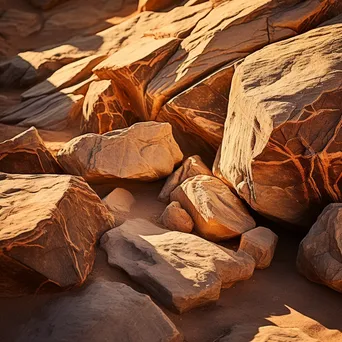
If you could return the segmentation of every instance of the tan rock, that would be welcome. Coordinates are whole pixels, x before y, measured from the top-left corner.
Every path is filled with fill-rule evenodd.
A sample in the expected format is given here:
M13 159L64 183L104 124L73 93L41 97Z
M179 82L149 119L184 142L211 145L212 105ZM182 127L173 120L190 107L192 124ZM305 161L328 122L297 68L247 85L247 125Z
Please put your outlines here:
M190 178L185 181L172 192L170 197L171 201L178 201L181 205L190 215L195 223L195 228L201 236L212 241L219 241L228 239L239 236L243 233L255 227L255 222L248 212L246 208L239 198L231 192L229 188L221 181L214 177L202 175Z
M155 11L164 10L170 7L181 3L183 1L181 0L139 0L138 9L140 11Z
M242 234L239 249L243 251L253 257L256 263L256 269L263 269L269 267L272 261L278 240L278 236L269 229L264 227L258 227Z
M75 138L68 143L58 152L57 157L58 161L65 171L71 174L79 175L90 181L103 181L111 179L132 179L144 181L153 181L168 176L173 170L175 165L182 161L183 155L174 139L173 139L171 126L167 123L146 122L133 124L130 128L109 132L104 135L88 134Z
M339 292L342 292L342 248L341 244L342 224L342 203L329 204L323 211L307 235L300 244L297 259L297 267L300 272L310 280L314 282L323 284Z
M101 245L108 255L108 261L110 265L124 269L134 280L140 283L157 299L161 301L166 307L181 313L202 305L218 300L221 288L227 288L236 282L250 278L254 269L254 260L248 255L241 251L237 253L215 245L197 236L180 232L164 230L145 220L136 219L127 221L122 225L106 233L101 239Z
M34 292L45 283L52 283L63 288L83 284L92 268L95 257L95 243L102 233L114 226L114 219L98 197L82 179L76 177L60 175L18 175L0 174L0 209L0 296L20 295L29 292Z
M186 159L183 163L181 167L180 167L173 173L168 177L158 197L161 202L170 203L170 195L173 190L187 179L199 175L205 175L212 176L212 173L208 167L203 163L201 159L197 154Z

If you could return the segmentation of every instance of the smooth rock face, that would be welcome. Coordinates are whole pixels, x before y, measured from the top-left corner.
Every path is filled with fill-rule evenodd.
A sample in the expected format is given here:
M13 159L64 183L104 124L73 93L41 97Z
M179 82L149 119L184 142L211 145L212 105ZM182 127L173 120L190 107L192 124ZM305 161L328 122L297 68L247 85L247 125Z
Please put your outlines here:
M218 300L221 288L231 287L235 282L248 279L252 276L255 264L253 258L241 251L237 253L215 245L195 235L172 231L162 229L143 219L127 220L123 225L106 233L101 239L101 245L108 255L108 261L110 265L124 269L133 279L142 285L157 299L167 307L181 313L202 305Z
M182 342L183 338L174 325L168 318L152 301L148 296L137 292L125 284L100 280L75 295L62 297L51 302L40 310L35 317L25 324L19 337L15 342L42 342L49 341L53 342L70 341L80 342L87 341L105 342L114 340L118 342Z
M41 9L46 10L56 6L57 5L66 1L68 0L30 0L31 4L36 7Z
M0 287L0 296L14 296L36 291L42 285L49 282L64 288L82 284L92 269L95 257L95 244L102 233L114 226L114 219L98 197L82 179L76 177L60 175L18 175L0 174Z
M212 176L212 172L210 170L202 161L200 156L195 155L188 158L183 162L182 166L169 176L166 181L158 197L161 202L170 203L170 195L173 190L187 179L199 175L205 175Z
M61 169L54 158L46 147L37 130L33 126L31 128L10 139L0 143L0 172L23 174L30 174L51 173L49 174L61 173Z
M75 138L69 142L58 152L57 157L60 164L65 171L71 174L83 176L86 180L101 181L111 179L132 179L144 181L153 181L168 176L173 170L175 165L182 161L183 155L173 137L170 124L166 123L144 122L135 124L129 128L110 132L104 135L88 134Z
M306 276L311 281L323 284L337 291L342 292L342 207L341 203L329 204L323 211L307 235L300 244L297 259L297 267L300 273Z
M219 172L255 210L270 218L288 223L306 227L315 219L320 211L327 203L342 201L341 189L342 185L341 143L342 137L341 122L342 106L341 102L342 92L341 66L342 50L342 24L318 28L300 36L267 47L246 58L236 69L230 94L230 100L221 152L218 165Z
M217 178L210 176L202 176L200 175L186 180L171 193L171 201L178 201L181 205L190 215L195 223L195 228L201 236L212 241L219 241L228 239L239 236L243 233L255 227L255 222L248 212L246 208L239 198L235 196L225 184Z
M269 229L264 227L258 227L242 234L239 249L252 256L256 263L256 269L263 269L269 267L273 258L277 243L279 237Z
M191 233L194 226L194 223L191 217L181 206L179 202L173 201L168 205L159 219L162 224L167 228L174 231L178 231L186 233Z

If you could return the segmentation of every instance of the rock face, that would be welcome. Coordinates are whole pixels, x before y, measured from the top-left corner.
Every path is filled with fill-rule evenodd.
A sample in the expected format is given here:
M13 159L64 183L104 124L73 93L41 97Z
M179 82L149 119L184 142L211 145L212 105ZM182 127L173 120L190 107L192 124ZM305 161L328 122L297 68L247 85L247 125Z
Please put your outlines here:
M247 231L255 227L255 222L248 212L244 205L239 198L235 196L225 184L217 178L209 176L197 176L186 180L172 192L170 197L172 201L178 201L184 209L188 212L195 222L195 228L201 236L209 240L214 241L226 240L238 236Z
M95 243L101 234L114 226L114 219L97 196L84 181L76 177L60 175L12 175L0 174L0 208L0 296L6 296L19 295L37 290L42 284L50 282L63 288L82 284L92 269L95 256Z
M52 342L71 341L79 342L84 341L92 341L103 342L113 340L120 342L182 342L183 338L174 325L167 317L152 301L148 296L138 293L125 284L100 280L92 284L88 288L73 296L65 296L50 303L37 313L38 318L33 318L25 325L17 342L43 342L48 340Z
M41 9L46 10L50 9L55 6L68 0L30 0L31 4L36 7Z
M341 244L342 224L342 204L338 203L328 205L323 211L307 235L300 244L297 259L297 269L311 281L323 284L337 291L342 292L342 248Z
M244 62L238 66L233 81L228 112L218 169L222 177L257 211L270 218L292 224L307 227L327 203L342 201L341 190L342 186L341 141L342 137L341 122L342 107L340 99L342 95L341 62L342 24L318 28L300 36L267 47L246 58ZM324 61L318 67L317 60Z
M129 128L110 132L104 135L88 134L75 138L68 143L58 152L57 157L58 161L65 171L71 174L83 176L86 180L97 180L101 181L111 179L132 179L144 181L153 181L168 176L173 170L175 165L182 161L183 155L173 137L171 127L168 123L145 122L135 124Z
M263 269L269 267L273 258L277 243L279 237L269 229L262 227L258 227L242 234L239 249L252 256L255 260L257 269Z
M248 255L241 251L237 253L215 245L194 235L162 229L145 220L137 219L127 221L121 226L106 233L101 239L101 246L107 251L109 264L123 269L136 281L142 284L154 297L162 302L167 307L181 313L202 305L218 300L221 288L226 288L238 281L250 278L254 269L254 260Z
M24 174L30 174L49 173L53 174L61 172L61 169L56 161L46 147L37 130L33 127L10 139L0 143L0 172Z
M174 5L180 4L183 1L181 0L139 0L138 10L141 11L154 11L163 10Z
M196 155L188 158L184 161L181 167L177 169L174 173L169 176L158 197L158 199L162 202L168 203L170 200L170 195L173 190L187 179L199 175L205 175L212 176L212 173L206 165L202 161L200 156Z

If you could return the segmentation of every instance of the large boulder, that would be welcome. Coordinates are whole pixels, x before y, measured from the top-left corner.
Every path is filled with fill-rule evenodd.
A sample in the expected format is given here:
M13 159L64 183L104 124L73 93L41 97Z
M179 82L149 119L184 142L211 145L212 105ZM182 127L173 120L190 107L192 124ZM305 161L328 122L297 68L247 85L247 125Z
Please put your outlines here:
M146 122L135 124L129 128L110 132L103 135L91 134L87 134L73 139L69 142L58 152L57 157L58 161L65 171L71 174L83 176L86 180L93 181L102 181L112 179L132 179L144 181L153 181L168 176L173 170L176 164L182 161L183 155L174 139L173 139L171 126L167 123Z
M341 141L342 137L341 122L342 105L341 101L342 91L341 67L342 49L342 24L318 28L300 36L271 45L246 58L236 69L230 94L230 101L222 146L215 174L223 178L258 212L272 219L296 225L308 227L327 203L342 200L341 190L342 186ZM317 60L321 61L318 68Z
M301 243L299 249L297 259L297 269L311 281L323 284L337 291L342 292L342 246L341 242L342 230L342 203L331 204L326 207Z
M184 209L188 212L195 222L195 228L201 236L212 241L218 241L225 240L239 236L243 233L255 227L255 222L242 202L238 197L231 192L227 185L215 177L209 176L202 176L201 175L187 179L172 192L170 197L172 201L178 201Z
M222 288L230 287L236 282L250 278L253 273L255 264L253 258L241 251L235 252L215 245L195 235L162 229L145 220L137 219L126 221L123 225L109 231L101 239L101 245L106 251L108 255L108 261L110 265L124 269L133 279L142 285L157 299L167 307L181 313L202 305L218 300Z
M98 197L81 178L61 175L12 175L0 174L0 275L0 296L6 296L19 295L38 290L44 283L51 283L63 288L82 284L92 269L95 257L95 244L102 233L114 226L114 219Z

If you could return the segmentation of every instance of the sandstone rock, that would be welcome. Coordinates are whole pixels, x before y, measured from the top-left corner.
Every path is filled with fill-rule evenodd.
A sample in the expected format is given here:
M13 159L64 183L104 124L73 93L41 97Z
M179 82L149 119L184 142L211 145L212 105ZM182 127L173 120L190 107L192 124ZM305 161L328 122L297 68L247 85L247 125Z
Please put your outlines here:
M323 284L337 291L342 292L342 248L341 244L342 224L342 203L329 204L323 211L307 235L300 244L297 259L297 269L311 281Z
M342 95L340 69L342 34L342 25L331 25L313 30L300 36L271 45L246 58L244 62L238 66L233 80L222 148L217 167L220 173L253 208L262 214L275 220L306 227L315 219L322 207L328 203L342 201L341 156L341 118L342 108L340 99ZM317 60L324 61L317 68Z
M250 278L254 269L254 260L248 255L241 251L237 253L215 245L194 235L162 229L145 220L137 219L127 221L121 226L106 233L101 239L101 245L106 251L108 255L108 261L110 265L124 269L134 280L142 284L154 297L162 302L167 307L181 313L202 305L218 300L221 288L226 288L238 281Z
M174 231L178 231L186 233L191 233L194 226L194 223L191 217L181 206L179 202L174 201L169 204L166 208L160 218L160 222L167 228Z
M244 205L238 197L236 197L224 183L215 177L200 175L187 179L172 192L170 197L171 201L178 201L181 205L190 215L195 223L195 228L201 236L212 241L219 241L228 239L239 236L243 233L255 227L255 222L248 212Z
M132 179L144 181L153 181L168 176L173 170L175 165L182 161L183 155L173 138L171 127L168 123L145 122L135 124L129 128L110 132L104 135L88 134L75 138L65 145L57 154L57 160L67 173L83 176L86 180L93 181L103 181L111 179Z
M181 3L183 1L181 0L139 0L138 9L140 11L156 11L163 10L167 9L167 8Z
M33 126L31 128L10 139L0 143L0 172L23 174L30 174L49 173L53 174L62 172L56 161L46 147L37 130Z
M68 0L30 0L31 4L36 7L41 9L46 10L50 9L55 6Z
M173 190L187 179L199 175L205 175L212 176L212 173L208 167L204 164L199 156L195 155L188 158L183 162L182 166L169 176L166 181L158 197L158 201L159 200L166 203L170 203L170 195Z
M162 311L152 301L148 296L137 292L125 284L100 280L73 296L64 296L49 303L35 314L39 317L34 317L25 324L22 330L17 342L40 342L49 341L53 342L70 341L93 341L102 342L114 340L118 342L179 342L184 341L174 325Z
M82 179L76 177L60 175L18 175L0 174L1 179L0 184L0 296L6 296L19 295L37 290L42 284L50 282L63 288L82 284L92 269L95 256L95 243L101 234L114 226L114 219L98 197Z
M239 249L243 251L253 257L256 263L256 269L263 269L269 267L273 258L278 239L278 236L269 229L262 227L258 227L242 234Z

